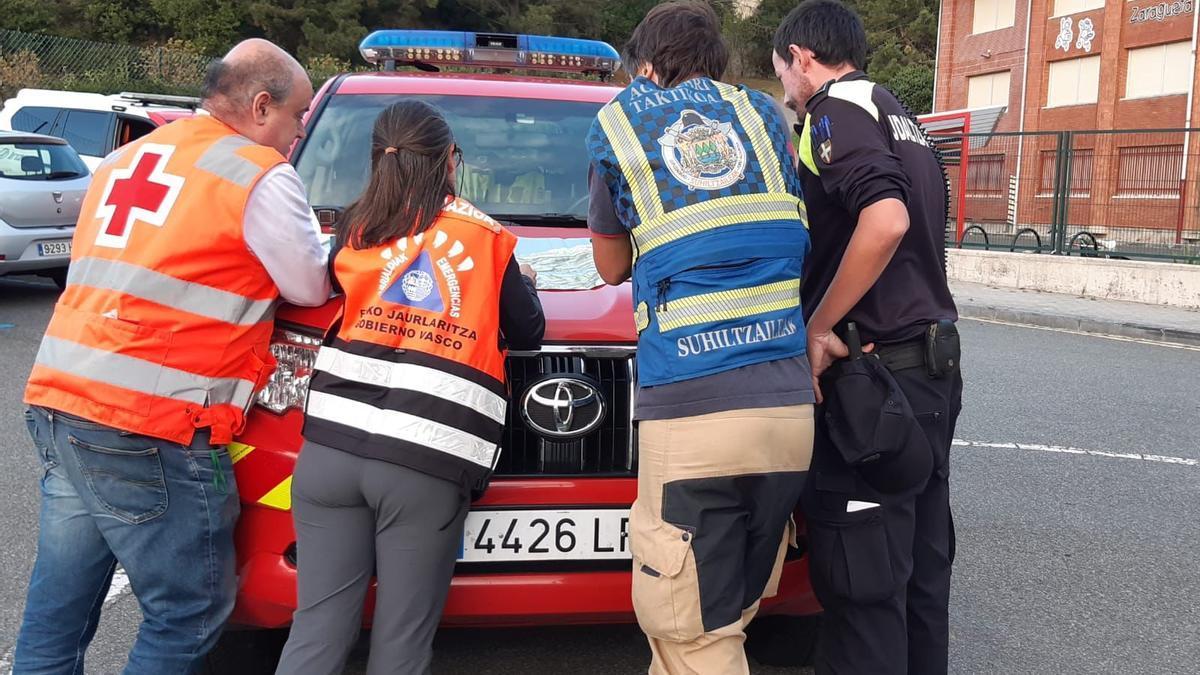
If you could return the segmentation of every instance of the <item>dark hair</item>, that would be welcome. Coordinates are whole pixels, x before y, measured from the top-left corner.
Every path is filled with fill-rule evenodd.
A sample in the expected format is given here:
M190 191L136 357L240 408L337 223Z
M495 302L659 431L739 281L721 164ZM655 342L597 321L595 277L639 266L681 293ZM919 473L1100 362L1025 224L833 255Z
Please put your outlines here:
M860 70L865 70L868 50L866 33L860 17L851 9L838 0L807 0L791 11L778 28L774 36L774 50L787 65L791 65L793 58L788 45L794 45L811 50L817 61L824 65L833 67L848 63Z
M255 58L245 58L232 62L221 59L211 61L206 71L201 90L201 100L208 104L214 99L223 98L236 108L249 106L252 98L260 92L266 91L275 103L282 103L290 96L294 83L293 74L276 55L267 53Z
M339 243L360 249L381 245L395 239L426 231L442 211L446 197L456 193L446 167L454 140L450 128L442 114L437 108L423 101L409 100L390 105L377 117L372 134L370 182L356 201L348 207L344 221L347 225L339 230Z
M721 32L719 18L710 5L698 0L676 0L658 5L652 9L638 25L624 48L623 58L626 70L633 76L643 64L650 63L658 77L660 85L668 88L676 86L690 77L698 75L720 80L729 62L728 49Z

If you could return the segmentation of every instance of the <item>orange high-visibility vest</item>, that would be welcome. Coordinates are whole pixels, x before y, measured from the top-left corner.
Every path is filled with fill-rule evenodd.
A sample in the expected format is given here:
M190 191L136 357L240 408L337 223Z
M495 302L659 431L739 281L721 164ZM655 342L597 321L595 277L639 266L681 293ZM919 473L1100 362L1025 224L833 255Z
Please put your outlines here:
M278 289L259 260L250 252L243 235L243 215L251 191L264 173L286 160L274 149L257 145L206 114L168 124L110 155L95 172L76 226L66 288L55 307L26 390L25 401L123 430L189 445L197 428L210 428L212 444L226 444L244 426L244 415L255 393L275 368L269 348Z
M506 414L505 351L500 344L499 307L502 281L518 239L464 199L450 200L428 231L380 246L364 249L342 248L334 260L334 273L346 296L343 313L319 352L307 402L304 437L355 454L393 462L460 483L472 484L488 476L496 459Z

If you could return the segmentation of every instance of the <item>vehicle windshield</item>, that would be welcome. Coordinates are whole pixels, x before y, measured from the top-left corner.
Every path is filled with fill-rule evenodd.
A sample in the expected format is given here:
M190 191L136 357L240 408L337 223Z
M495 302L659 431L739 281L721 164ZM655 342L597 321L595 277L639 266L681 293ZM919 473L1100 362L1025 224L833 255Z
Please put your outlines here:
M442 110L464 155L458 182L459 193L489 215L502 219L537 218L585 222L588 203L586 134L602 103L439 95L403 95L407 98L423 100ZM332 97L318 120L296 163L297 172L308 187L313 207L344 208L357 198L369 180L370 142L374 120L385 107L397 101L399 95L342 95Z
M73 149L68 145L44 143L7 142L0 140L0 178L35 181L48 181L74 179L88 174L88 169Z

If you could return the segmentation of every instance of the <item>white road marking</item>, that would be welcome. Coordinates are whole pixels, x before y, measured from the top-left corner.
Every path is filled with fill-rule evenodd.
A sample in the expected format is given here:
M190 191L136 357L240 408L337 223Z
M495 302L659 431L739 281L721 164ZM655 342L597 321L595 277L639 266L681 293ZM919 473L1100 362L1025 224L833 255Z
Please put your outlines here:
M1091 337L1109 340L1169 348L1200 352L1200 346L1130 337L1110 335L1106 334L1034 325L1030 324L981 318L961 317L962 321L972 321L982 323L1008 326Z
M116 600L130 588L130 582L123 568L118 567L115 572L108 592L104 602L105 606Z
M1078 455L1142 461L1195 467L1200 466L1200 459L1137 453L1127 453L1031 443L1021 443L1009 442L1005 443L970 441L956 438L953 442L954 447L962 447L992 449L1004 449Z
M110 587L104 602L105 608L125 594L130 588L130 582L127 575L123 569L118 567L114 574ZM15 644L6 650L0 657L0 675L12 675L13 658L15 650Z

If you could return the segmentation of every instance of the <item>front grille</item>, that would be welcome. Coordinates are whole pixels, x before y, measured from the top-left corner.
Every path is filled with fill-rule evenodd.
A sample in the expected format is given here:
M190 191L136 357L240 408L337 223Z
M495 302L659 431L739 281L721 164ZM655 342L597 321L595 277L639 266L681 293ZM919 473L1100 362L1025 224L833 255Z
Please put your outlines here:
M632 350L612 350L610 354L599 349L594 352L545 351L529 355L509 355L506 368L512 394L496 474L502 476L572 475L631 476L636 474L635 438L631 410L635 372ZM528 384L550 374L584 374L597 381L608 405L605 417L597 429L578 439L561 440L545 438L527 426L522 417L520 405Z

